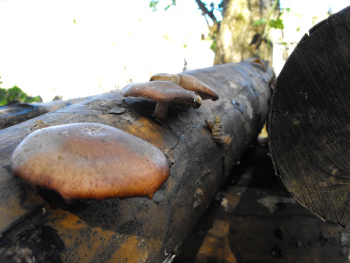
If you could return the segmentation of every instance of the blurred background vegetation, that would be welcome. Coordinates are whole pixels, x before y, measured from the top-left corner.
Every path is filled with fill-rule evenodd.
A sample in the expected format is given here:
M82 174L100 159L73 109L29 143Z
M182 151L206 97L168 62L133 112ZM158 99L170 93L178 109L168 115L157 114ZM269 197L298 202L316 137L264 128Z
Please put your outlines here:
M0 106L7 105L7 104L23 102L23 103L42 102L41 96L37 96L33 97L29 96L18 87L14 85L14 87L7 89L0 88Z
M29 96L39 96L45 101L50 101L58 95L66 99L98 94L122 87L131 82L143 82L148 80L151 75L162 72L173 73L225 63L238 62L245 58L255 56L269 60L277 75L301 37L316 23L326 18L332 13L346 7L348 0L307 0L207 0L143 0L125 1L67 0L55 1L35 0L31 1L19 0L2 0L0 4L1 39L0 44L0 73L2 80L0 95L1 103L13 101L26 101L39 98Z
M24 103L38 102L42 102L42 100L40 96L33 97L29 96L18 87L14 85L14 87L7 89L6 89L0 87L0 106L7 105L7 104L23 102ZM0 80L0 86L2 83Z

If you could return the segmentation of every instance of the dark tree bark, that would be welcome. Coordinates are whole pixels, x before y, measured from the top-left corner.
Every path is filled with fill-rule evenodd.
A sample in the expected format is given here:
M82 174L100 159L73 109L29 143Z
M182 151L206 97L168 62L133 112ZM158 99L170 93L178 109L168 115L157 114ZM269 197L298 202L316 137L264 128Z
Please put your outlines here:
M346 225L350 223L350 131L350 83L349 79L350 65L350 6L316 25L303 37L295 50L288 60L278 78L270 113L269 138L270 150L277 174L281 177L288 190L293 194L298 201L317 215L322 218Z
M256 138L267 119L270 95L269 81L274 77L272 69L255 62L243 62L238 64L227 64L204 69L185 72L196 77L215 89L221 97L217 102L205 100L200 108L181 112L171 106L167 118L160 124L152 116L155 107L155 103L145 99L135 98L123 98L120 92L113 92L93 97L87 100L0 131L0 234L0 262L29 261L35 257L36 262L162 262L173 257L172 252L178 248L209 205L217 191L239 160L242 154ZM155 194L152 200L146 198L110 199L99 202L90 201L67 204L58 196L48 191L40 191L36 196L25 183L14 179L11 173L10 157L16 146L31 132L39 118L45 125L53 125L82 122L103 123L120 129L146 140L160 149L166 154L170 165L170 176L166 182ZM231 141L226 147L216 144L204 120L212 121L219 116L222 124L221 132L232 137ZM114 108L123 109L119 115L114 113Z
M63 100L57 100L45 103L16 103L8 105L2 106L0 108L0 130L25 121L44 114L82 101L89 98L75 98L77 99Z

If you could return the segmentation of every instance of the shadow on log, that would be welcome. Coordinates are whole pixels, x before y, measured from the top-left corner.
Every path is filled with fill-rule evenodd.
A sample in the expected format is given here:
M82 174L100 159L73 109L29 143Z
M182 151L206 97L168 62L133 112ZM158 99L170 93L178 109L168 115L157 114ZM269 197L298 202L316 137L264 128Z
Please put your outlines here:
M168 116L162 123L156 121L152 116L156 104L146 99L123 97L120 92L113 92L93 97L84 101L0 131L0 228L0 262L13 262L34 258L36 262L159 262L170 261L174 257L174 253L208 207L216 192L239 161L240 157L256 138L267 119L271 93L269 82L275 77L271 68L252 61L246 61L241 63L220 65L209 68L185 72L196 77L216 90L221 98L217 101L204 101L200 108L181 112L174 107L169 107ZM37 125L37 120L46 125L87 122L100 123L115 127L148 141L166 154L170 167L170 176L163 186L155 193L152 199L142 198L117 199L113 198L98 202L92 201L67 204L57 195L49 191L41 191L37 195L25 184L11 175L10 157L15 148ZM231 142L225 147L216 144L205 121L214 121L214 117L220 117L220 132L231 136Z
M276 172L282 179L287 188L299 202L321 218L333 221L347 226L350 221L350 194L349 190L350 182L350 153L349 149L350 135L350 83L349 79L350 65L350 7L347 7L311 28L308 35L304 36L286 63L277 80L277 87L273 96L269 124L269 146Z

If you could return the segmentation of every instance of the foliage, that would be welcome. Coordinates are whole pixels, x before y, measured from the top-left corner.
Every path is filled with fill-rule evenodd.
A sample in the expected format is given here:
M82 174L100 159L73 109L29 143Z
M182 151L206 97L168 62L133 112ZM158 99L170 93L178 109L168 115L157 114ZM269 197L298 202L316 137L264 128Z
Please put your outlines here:
M159 0L150 0L149 6L152 10L153 12L157 11L157 5L159 4ZM176 0L171 0L171 3L167 5L164 9L166 11L172 6L176 6Z
M275 0L273 1L267 1L272 4L263 18L253 22L251 25L256 27L254 31L256 33L251 41L249 45L249 49L255 54L257 50L258 57L261 50L260 45L266 42L267 46L268 54L271 50L272 42L268 37L271 29L275 29L284 30L284 25L283 20L281 17L284 11L290 12L290 8L284 9L279 9L280 0ZM217 49L217 39L221 27L222 19L226 13L227 6L230 0L224 0L213 2L201 0L193 0L198 4L198 9L202 11L202 14L206 21L208 26L209 33L206 39L212 40L212 44L210 48L216 53ZM157 9L157 5L162 1L160 0L149 0L150 6L155 12ZM171 6L176 4L176 0L162 0L163 2L170 1L172 3L166 6L165 11ZM239 18L237 15L236 20Z
M269 10L267 18L263 18L256 21L254 21L252 25L255 26L264 25L261 35L266 38L271 28L283 30L284 28L284 24L282 19L280 18L284 11L290 12L290 8L283 9L279 9L279 11L280 11L277 19L275 19L271 18L272 14L276 11L276 8L279 3L279 0L275 0L273 5L272 6Z
M285 11L289 12L290 10L289 8L283 9L279 8L279 4L280 0L275 0L272 6L268 9L268 13L266 17L260 19L253 22L251 26L256 26L258 27L256 31L257 32L253 37L249 46L251 46L257 50L259 55L262 50L260 49L261 43L267 43L267 50L269 54L273 45L272 41L268 38L271 29L278 29L282 31L282 38L279 40L283 39L283 35L284 23L281 17Z
M40 96L33 97L29 96L18 87L16 86L13 87L8 89L6 89L0 88L0 106L2 106L10 103L19 102L29 103L34 102L41 102L42 100ZM2 84L1 80L0 83L1 84Z
M215 52L217 45L216 39L217 35L217 32L215 32L212 34L209 33L208 35L208 39L212 40L212 45L211 43L210 49L214 52Z
M212 2L209 4L204 3L204 1L199 0L195 0L198 6L198 9L202 11L202 15L203 15L207 23L209 29L209 33L207 37L207 39L208 39L212 40L212 44L210 48L211 49L215 52L216 48L216 38L220 27L220 23L224 13L228 0L221 0L219 4L215 4ZM157 11L157 6L160 2L160 0L149 0L149 6L152 10L153 12ZM171 1L171 3L167 5L164 9L165 11L167 10L172 6L176 6L176 0L164 0L164 2L167 1ZM209 18L211 21L210 23L208 20ZM220 14L219 16L217 15Z
M276 19L271 19L268 21L268 25L272 28L279 29L284 29L284 27L283 20L279 18L278 19L274 20ZM265 24L267 23L267 19L264 18L256 21L252 24L253 26L258 25Z

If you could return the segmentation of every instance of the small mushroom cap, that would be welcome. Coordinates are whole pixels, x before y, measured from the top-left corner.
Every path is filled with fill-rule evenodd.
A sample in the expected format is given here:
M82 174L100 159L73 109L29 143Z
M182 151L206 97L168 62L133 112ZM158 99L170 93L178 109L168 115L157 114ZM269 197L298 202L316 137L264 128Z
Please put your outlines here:
M133 97L141 97L150 99L157 102L166 103L188 104L195 108L199 108L201 104L201 98L194 92L183 88L177 84L172 82L164 81L153 81L145 83L133 83L128 85L122 89L122 95L126 97L130 96Z
M185 89L187 90L191 90L199 94L203 100L208 99L210 99L214 101L219 99L219 97L218 93L206 84L194 77L190 75L184 74L176 74L158 73L160 74L153 75L150 79L150 81L168 81L173 82L179 85Z
M14 176L21 178L33 187L40 187L57 191L65 200L80 199L94 199L99 200L114 197L122 198L136 196L147 196L151 198L154 193L167 179L169 175L169 168L166 157L158 148L143 140L118 129L106 125L91 123L76 123L72 124L54 126L38 130L32 133L21 142L12 154L11 163Z
M180 82L180 78L179 74L173 74L163 73L159 73L152 76L151 75L150 81L168 81L173 82L177 84L181 83Z

